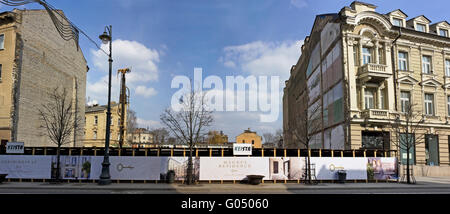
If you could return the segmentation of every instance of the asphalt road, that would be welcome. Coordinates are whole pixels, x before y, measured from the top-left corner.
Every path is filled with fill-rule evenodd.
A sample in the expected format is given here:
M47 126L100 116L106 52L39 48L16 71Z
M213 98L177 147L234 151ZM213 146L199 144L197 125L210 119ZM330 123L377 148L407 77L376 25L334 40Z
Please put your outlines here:
M316 188L294 189L263 189L259 190L253 189L210 189L174 190L161 189L143 190L139 190L133 189L129 190L123 189L106 189L102 190L94 189L96 190L84 189L27 189L5 188L0 189L0 194L450 194L450 184L448 188L442 187L416 187L396 188L347 188L349 189L341 188Z

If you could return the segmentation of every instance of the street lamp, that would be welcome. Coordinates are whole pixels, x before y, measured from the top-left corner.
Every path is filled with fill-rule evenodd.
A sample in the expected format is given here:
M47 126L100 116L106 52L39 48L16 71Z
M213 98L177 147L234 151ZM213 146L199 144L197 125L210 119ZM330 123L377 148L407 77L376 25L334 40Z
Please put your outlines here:
M98 37L102 40L103 44L108 44L109 41L109 55L108 53L109 59L109 72L108 93L107 116L106 127L105 146L104 155L104 159L102 165L102 170L98 184L101 185L108 185L111 183L109 167L110 166L109 159L109 152L110 136L111 114L111 89L112 67L112 61L113 63L112 56L112 26L110 25L111 26L106 26L103 34Z

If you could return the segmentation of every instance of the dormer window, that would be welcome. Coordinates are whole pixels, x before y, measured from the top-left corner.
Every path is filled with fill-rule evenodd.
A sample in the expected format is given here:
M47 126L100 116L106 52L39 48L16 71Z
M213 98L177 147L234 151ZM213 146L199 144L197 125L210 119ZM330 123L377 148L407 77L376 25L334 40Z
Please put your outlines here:
M426 25L417 23L416 26L416 30L422 32L426 32Z
M439 29L439 35L441 36L448 37L448 30L444 29Z
M393 18L393 24L394 26L403 27L403 20L398 18Z

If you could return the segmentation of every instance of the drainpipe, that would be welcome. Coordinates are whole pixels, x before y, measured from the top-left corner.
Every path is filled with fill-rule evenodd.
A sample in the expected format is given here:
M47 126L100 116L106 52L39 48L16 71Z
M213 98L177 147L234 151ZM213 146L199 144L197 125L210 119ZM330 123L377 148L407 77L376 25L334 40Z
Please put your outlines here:
M394 40L392 43L391 48L391 61L392 61L391 65L393 74L394 82L394 90L395 106L395 110L397 113L398 109L397 91L397 81L395 67L395 60L394 45L399 38L400 38L402 34L401 31L401 27L399 27L399 34Z

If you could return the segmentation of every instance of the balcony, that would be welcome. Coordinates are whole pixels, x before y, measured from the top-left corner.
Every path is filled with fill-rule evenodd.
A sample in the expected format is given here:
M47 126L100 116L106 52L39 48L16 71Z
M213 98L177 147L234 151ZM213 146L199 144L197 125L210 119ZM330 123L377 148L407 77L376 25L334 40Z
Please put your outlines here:
M357 75L358 79L362 80L364 82L373 82L378 83L385 80L385 79L390 77L392 74L392 72L387 70L387 66L386 65L369 63L360 67L358 72Z
M390 114L389 111L390 110L378 109L367 109L362 112L362 116L363 118L374 119L389 119Z

